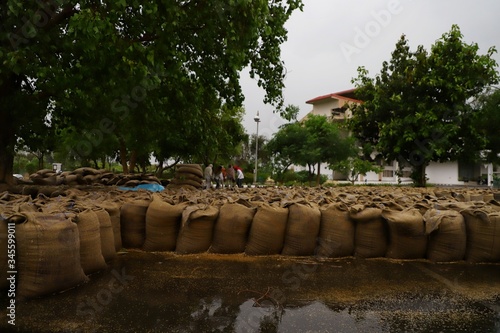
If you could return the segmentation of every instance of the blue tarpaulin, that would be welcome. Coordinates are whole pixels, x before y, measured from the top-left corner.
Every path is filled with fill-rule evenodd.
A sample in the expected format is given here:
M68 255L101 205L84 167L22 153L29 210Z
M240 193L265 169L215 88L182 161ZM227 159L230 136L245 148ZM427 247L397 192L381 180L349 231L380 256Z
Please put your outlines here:
M153 192L160 192L164 190L165 189L162 185L154 183L155 184L141 184L134 187L119 187L120 190L125 190L136 191L141 189Z

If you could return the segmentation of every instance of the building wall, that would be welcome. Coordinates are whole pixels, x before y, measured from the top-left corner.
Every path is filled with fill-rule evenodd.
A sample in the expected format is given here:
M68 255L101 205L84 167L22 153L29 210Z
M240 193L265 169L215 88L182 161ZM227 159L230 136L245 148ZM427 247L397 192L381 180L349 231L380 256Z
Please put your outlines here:
M329 99L324 101L317 103L313 105L313 109L311 113L315 115L322 115L327 117L331 117L332 115L332 109L340 107L339 106L339 101L335 99Z
M435 162L431 162L426 169L426 175L428 179L428 183L434 184L453 185L464 185L465 183L459 179L459 163L455 161L443 163ZM352 117L352 112L349 108L351 102L332 96L331 98L327 98L313 102L313 108L310 113L316 115L323 115L334 121L342 122L346 118ZM395 172L399 170L397 161L395 161L383 166L384 172L379 173L369 172L364 176L359 176L357 181L370 183L383 182L388 183L411 182L409 175L411 171L410 167L404 168L405 173L399 179ZM479 175L486 175L488 184L492 183L494 173L500 176L500 166L497 170L493 170L492 164L484 166L477 166ZM328 168L326 163L321 164L321 174L327 175L329 179L336 180L345 180L346 176L338 172L334 172ZM347 107L345 113L332 114L332 109L337 109L342 107ZM303 167L296 167L296 171L308 169ZM477 179L470 179L469 182L477 182ZM349 131L344 134L349 136Z
M457 179L459 178L458 164L457 160L452 162L441 163L437 162L431 162L426 169L426 174L428 179L428 183L437 184L454 185L465 184Z

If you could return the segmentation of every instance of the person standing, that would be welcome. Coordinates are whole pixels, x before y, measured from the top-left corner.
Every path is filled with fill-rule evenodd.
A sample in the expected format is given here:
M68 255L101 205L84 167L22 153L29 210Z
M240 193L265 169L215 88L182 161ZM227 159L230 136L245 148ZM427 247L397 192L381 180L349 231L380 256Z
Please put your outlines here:
M243 172L241 168L237 168L239 169L236 169L236 178L237 186L241 188L243 185L244 176Z
M226 168L222 165L220 165L221 171L221 187L224 188L225 186L227 175Z
M206 189L210 189L212 186L211 182L213 177L213 166L214 165L210 164L205 168L204 172L205 186Z
M219 165L215 170L214 177L216 184L216 189L222 188L221 187L222 184L223 186L223 176L222 169L223 169L222 165Z
M228 167L226 170L227 187L234 187L235 183L235 170L232 165L228 165Z

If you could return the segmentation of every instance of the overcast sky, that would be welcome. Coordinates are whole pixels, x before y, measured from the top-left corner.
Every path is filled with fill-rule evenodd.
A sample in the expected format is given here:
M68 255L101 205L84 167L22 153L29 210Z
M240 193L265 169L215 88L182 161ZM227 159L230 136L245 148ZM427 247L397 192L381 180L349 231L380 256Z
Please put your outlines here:
M285 104L297 105L300 109L299 119L313 109L306 101L318 96L354 88L350 80L356 76L358 66L365 66L372 76L379 72L383 61L389 60L396 43L402 34L406 35L413 50L420 44L427 49L446 32L451 29L452 24L458 24L467 43L478 43L481 55L485 53L489 47L494 46L500 50L500 0L350 0L303 0L304 8L302 12L296 11L286 25L288 32L288 40L282 47L282 57L288 72L285 82L286 87L284 91ZM269 139L281 124L285 123L278 114L274 114L272 107L263 103L264 92L257 86L256 82L243 73L241 82L245 98L244 106L246 110L244 125L248 134L255 134L256 124L253 118L260 111L259 135L265 135ZM500 57L497 53L494 58L500 63Z

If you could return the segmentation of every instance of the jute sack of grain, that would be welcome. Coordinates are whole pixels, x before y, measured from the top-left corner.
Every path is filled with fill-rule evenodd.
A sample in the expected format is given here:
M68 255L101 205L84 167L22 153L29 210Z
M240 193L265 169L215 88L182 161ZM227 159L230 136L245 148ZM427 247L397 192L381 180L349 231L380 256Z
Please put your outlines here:
M175 176L175 180L179 181L177 182L190 181L196 183L201 186L202 182L203 182L203 178L195 174L182 172L176 172Z
M425 227L423 218L418 209L411 208L400 211L384 209L381 216L386 220L389 228L389 245L386 253L386 257L396 259L420 259L425 257L427 246L427 236L425 232Z
M427 259L437 262L447 262L463 260L465 255L467 242L466 237L466 231L464 218L459 212L452 210L443 210L429 209L424 216L426 232L429 235L426 254Z
M388 232L386 224L382 216L382 210L379 208L371 207L367 207L357 204L350 207L350 218L356 223L355 234L355 248L354 255L360 257L365 258L384 257L387 251L388 243Z
M441 202L433 204L433 208L440 210L453 210L457 212L460 212L464 210L470 209L474 207L474 203L472 202Z
M175 252L183 254L196 253L204 252L208 250L211 244L213 233L213 228L219 212L218 208L213 206L202 204L197 204L195 205L187 206L182 213L181 228L177 240Z
M201 188L202 184L200 181L196 181L189 179L179 179L175 178L171 180L170 184L174 185L181 186L185 185L192 186L195 188Z
M146 251L174 251L176 246L177 238L181 223L182 213L188 205L187 202L174 205L164 201L162 199L159 195L154 195L153 200L148 207L146 215L146 236L143 248Z
M251 224L257 208L248 207L238 203L226 203L221 206L214 230L214 237L209 251L213 253L221 253L225 254L238 253L244 253Z
M248 255L265 255L280 254L282 250L284 242L287 221L289 212L287 208L280 207L276 205L270 205L265 203L258 207L258 208L251 224L249 236L245 252Z
M473 201L483 201L483 195L482 193L478 193L472 192L474 193L470 193L470 200Z
M283 255L300 256L308 256L313 255L317 245L317 240L320 228L321 218L321 213L318 207L308 204L294 203L288 206L289 211L285 234L284 245L281 254Z
M92 209L86 209L79 212L73 217L73 222L75 222L78 228L80 240L80 257L81 265L86 275L87 274L91 274L104 269L107 267L105 260L102 254L101 246L100 227L98 216Z
M182 173L190 173L195 175L199 177L203 177L203 170L200 164L181 164L179 166L178 164L177 172Z
M112 226L114 239L115 251L120 251L122 248L121 230L120 219L120 211L121 205L117 202L107 200L97 204L100 207L106 210L109 214Z
M494 194L492 193L483 193L483 201L486 202L491 202L489 201L494 200Z
M110 216L108 212L103 208L96 207L93 209L97 216L100 227L101 251L104 258L106 262L113 260L116 256L116 251L114 241L114 237L113 228Z
M323 257L329 257L334 258L354 255L354 245L355 225L350 218L348 207L343 203L333 203L321 208L321 221L317 251L317 255Z
M495 262L500 261L500 213L498 212L488 214L485 211L476 209L471 209L460 212L464 216L467 235L467 248L465 256L465 260L471 262Z
M126 201L121 207L120 215L120 219L122 242L122 246L125 248L142 248L145 240L146 217L147 209L151 201L145 200Z
M470 194L466 193L457 193L455 196L456 199L460 202L466 202L470 201Z
M6 216L3 215L3 209L0 204L0 291L7 289L9 285L9 281L7 280L8 262L8 226Z
M17 298L32 298L66 290L88 281L80 263L80 243L78 227L62 214L49 214L38 212L36 213L24 213L11 216L7 221L16 223L16 248L17 258L16 262L17 276Z

